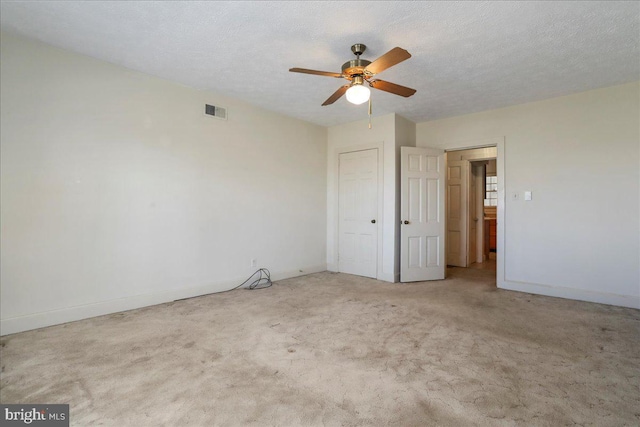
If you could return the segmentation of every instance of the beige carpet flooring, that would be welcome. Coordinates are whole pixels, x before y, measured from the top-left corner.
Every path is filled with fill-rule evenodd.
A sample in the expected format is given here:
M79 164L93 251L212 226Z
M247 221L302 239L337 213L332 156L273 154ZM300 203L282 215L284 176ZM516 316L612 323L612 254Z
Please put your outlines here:
M344 274L320 273L279 282L267 290L236 290L2 337L0 399L4 403L70 403L72 425L144 426L387 426L491 426L638 425L640 421L640 311L609 306L496 290L493 271L452 268L446 281L409 284L391 284Z

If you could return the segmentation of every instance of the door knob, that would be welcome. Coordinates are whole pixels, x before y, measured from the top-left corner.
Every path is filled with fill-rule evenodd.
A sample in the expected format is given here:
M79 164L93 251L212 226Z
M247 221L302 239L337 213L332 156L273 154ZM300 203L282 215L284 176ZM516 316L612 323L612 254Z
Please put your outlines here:
M375 221L377 220L373 219L372 218L371 223L375 224L377 222Z
M409 224L409 221L405 220L404 223L405 224Z

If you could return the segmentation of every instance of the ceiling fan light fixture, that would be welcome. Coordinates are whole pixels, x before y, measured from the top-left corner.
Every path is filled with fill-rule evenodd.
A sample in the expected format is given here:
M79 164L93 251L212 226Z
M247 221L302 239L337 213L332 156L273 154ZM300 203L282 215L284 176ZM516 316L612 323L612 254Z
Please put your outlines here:
M361 76L355 76L352 85L347 89L346 93L346 97L349 102L353 104L358 105L362 104L368 101L370 97L370 89L363 84L364 80Z
M349 102L353 104L358 105L362 104L368 101L370 97L370 89L365 86L358 84L359 85L354 85L349 88L346 92L346 97Z

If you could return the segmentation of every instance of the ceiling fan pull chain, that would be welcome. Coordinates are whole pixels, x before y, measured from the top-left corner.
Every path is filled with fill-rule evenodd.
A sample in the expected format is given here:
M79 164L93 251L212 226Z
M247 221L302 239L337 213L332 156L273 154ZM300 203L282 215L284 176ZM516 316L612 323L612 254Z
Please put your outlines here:
M370 129L372 128L371 123L372 106L371 102L371 98L369 98L369 106L368 111L369 119L368 128Z

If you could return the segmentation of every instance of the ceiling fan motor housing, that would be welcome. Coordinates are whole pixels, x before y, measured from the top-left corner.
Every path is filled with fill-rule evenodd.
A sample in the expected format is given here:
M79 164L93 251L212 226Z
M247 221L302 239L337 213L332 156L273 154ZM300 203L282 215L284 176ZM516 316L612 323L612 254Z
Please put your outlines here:
M343 75L353 76L354 75L362 75L364 72L364 68L372 62L367 60L361 59L354 59L344 63L342 66L342 71Z

